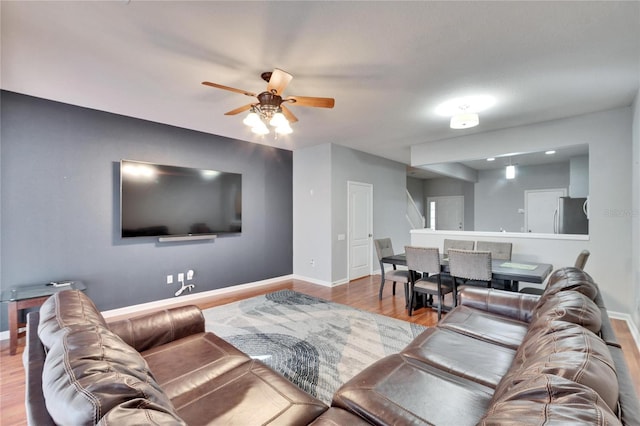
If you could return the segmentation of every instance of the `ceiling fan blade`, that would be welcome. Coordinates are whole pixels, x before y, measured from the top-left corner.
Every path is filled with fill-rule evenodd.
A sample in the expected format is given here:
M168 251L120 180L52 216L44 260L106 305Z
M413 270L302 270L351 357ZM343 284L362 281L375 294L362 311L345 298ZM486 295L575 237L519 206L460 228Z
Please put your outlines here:
M249 104L242 106L233 110L226 112L225 115L235 115L248 110L252 108L255 105L253 104Z
M287 108L283 105L281 105L282 112L285 117L289 122L289 123L293 123L298 121L297 117Z
M256 94L251 92L226 86L206 81L201 83L205 85L212 87L230 91L248 96L254 97L257 96Z
M299 96L288 96L285 100L295 105L300 106L316 107L329 108L333 108L336 101L332 98L309 97Z
M276 68L272 73L268 83L267 90L268 92L278 94L276 95L282 96L282 94L294 76L282 70Z

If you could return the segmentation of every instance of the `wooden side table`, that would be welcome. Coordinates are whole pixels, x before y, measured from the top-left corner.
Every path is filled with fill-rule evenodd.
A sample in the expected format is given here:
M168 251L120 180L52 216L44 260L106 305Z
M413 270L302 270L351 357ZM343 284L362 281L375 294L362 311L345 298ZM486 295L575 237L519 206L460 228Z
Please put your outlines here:
M71 289L80 290L85 290L86 287L82 281L72 281L69 285L56 287L49 284L41 284L21 286L15 286L2 292L1 297L1 303L8 303L8 321L10 336L10 355L15 355L17 348L18 338L26 334L19 330L27 325L18 321L19 311L26 309L40 306L52 295L58 292Z

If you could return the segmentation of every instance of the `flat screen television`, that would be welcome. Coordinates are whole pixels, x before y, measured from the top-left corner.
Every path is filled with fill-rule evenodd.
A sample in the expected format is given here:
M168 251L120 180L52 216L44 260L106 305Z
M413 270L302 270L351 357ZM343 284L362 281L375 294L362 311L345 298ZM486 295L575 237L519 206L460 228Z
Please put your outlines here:
M121 195L120 199L121 215L121 238L142 237L185 237L240 233L242 228L242 175L237 173L155 164L140 161L122 160L120 166Z

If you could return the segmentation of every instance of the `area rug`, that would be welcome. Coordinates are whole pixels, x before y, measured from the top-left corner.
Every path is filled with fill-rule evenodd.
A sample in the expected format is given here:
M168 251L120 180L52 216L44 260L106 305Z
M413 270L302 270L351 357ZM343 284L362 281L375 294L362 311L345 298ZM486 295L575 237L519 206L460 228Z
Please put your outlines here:
M368 366L387 355L399 352L420 333L425 330L423 326L371 313L289 290L283 290L272 293L204 310L207 331L211 331L252 357L261 360L302 389L328 404L338 387Z

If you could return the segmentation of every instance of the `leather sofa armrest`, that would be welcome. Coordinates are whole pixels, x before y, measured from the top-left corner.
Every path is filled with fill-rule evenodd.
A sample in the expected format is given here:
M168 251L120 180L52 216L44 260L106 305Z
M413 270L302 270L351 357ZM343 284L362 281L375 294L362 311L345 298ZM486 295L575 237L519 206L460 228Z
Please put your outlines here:
M526 322L530 322L533 311L538 302L540 296L493 289L466 287L458 293L458 304L484 311L500 315L513 319Z
M34 311L27 314L27 343L23 355L23 364L25 371L25 405L28 424L31 425L54 426L55 423L48 413L42 387L42 376L46 354L45 349L37 334L40 315L39 311Z
M110 330L116 334L128 344L140 352L195 334L205 332L205 321L201 311L198 307L191 305L182 307L167 309L142 316L118 321L109 324Z

